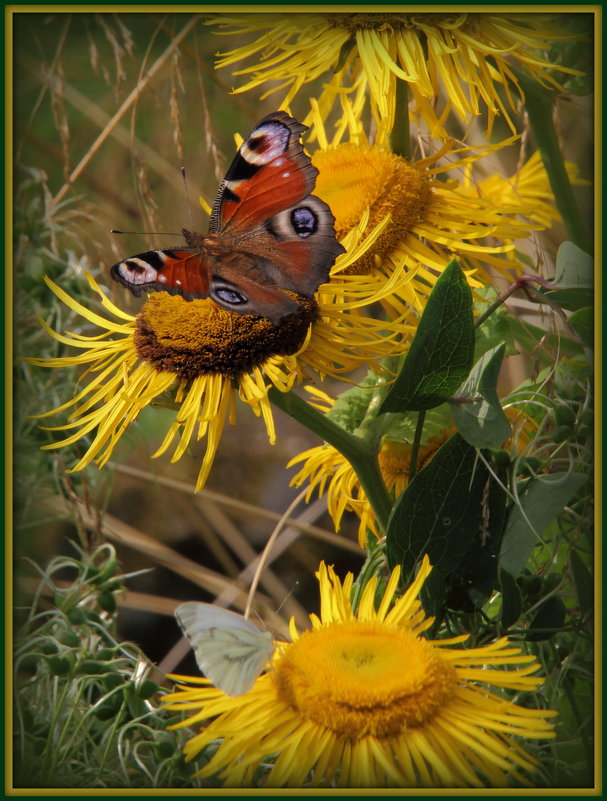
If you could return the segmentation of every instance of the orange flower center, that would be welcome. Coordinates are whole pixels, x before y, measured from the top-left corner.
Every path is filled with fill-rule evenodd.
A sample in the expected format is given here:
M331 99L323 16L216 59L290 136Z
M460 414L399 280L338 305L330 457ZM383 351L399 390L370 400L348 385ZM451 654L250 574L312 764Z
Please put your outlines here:
M304 342L309 327L319 314L315 300L289 293L300 305L299 313L287 316L276 326L268 319L248 314L240 314L222 309L209 299L187 300L161 291L150 296L138 315L134 340L137 353L141 360L151 362L160 372L171 372L186 380L207 374L220 374L230 377L236 377L263 363L272 356L286 356L297 352Z
M382 260L424 217L432 197L430 178L409 162L393 153L369 146L361 146L348 143L317 151L312 158L313 163L319 170L316 185L316 192L330 207L335 217L335 228L338 240L357 226L366 210L370 212L369 222L362 236L363 240L390 214L390 222L366 254L346 271L350 273L366 273Z
M453 696L456 684L456 672L428 642L409 631L389 627L384 624L354 620L346 623L335 623L304 633L287 648L275 666L274 676L281 699L298 710L299 714L338 734L354 740L370 735L377 737L391 737L400 734L404 729L422 726L436 714Z
M389 490L393 490L397 497L407 487L410 469L410 460L412 447L409 443L386 439L378 455L379 466L383 477ZM426 443L419 448L417 462L417 471L423 468L431 459L436 452L455 431L453 427L449 430L442 431L440 436L435 436L428 439Z

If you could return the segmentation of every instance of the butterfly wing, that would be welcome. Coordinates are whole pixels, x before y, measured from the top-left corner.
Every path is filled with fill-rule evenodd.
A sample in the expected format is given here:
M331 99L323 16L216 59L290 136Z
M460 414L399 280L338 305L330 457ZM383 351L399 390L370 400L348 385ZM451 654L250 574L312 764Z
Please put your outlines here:
M210 231L234 236L239 248L272 262L276 272L272 276L277 286L311 297L320 284L328 280L330 267L345 249L336 241L333 216L326 203L312 194L318 172L305 153L299 137L307 128L280 110L266 116L249 135L239 150L226 175L215 201L210 222Z
M252 280L239 267L252 259L249 255L234 253L227 256L218 264L217 259L207 257L201 252L194 252L190 249L173 248L169 250L156 250L139 254L114 265L110 270L111 277L132 291L134 295L140 296L143 291L163 290L174 295L180 294L187 300L210 297L222 308L240 313L248 313L266 317L277 325L284 316L297 312L299 307L286 293L272 285L266 286Z
M267 317L276 325L283 317L297 312L299 307L283 290L311 297L320 284L328 280L330 267L344 249L335 239L334 218L326 204L312 193L317 173L299 140L300 134L307 128L280 110L266 116L255 128L240 148L223 181L213 207L208 236L184 230L187 247L148 251L115 264L111 269L111 276L138 296L142 291L163 290L189 299L210 297L225 310Z
M272 635L268 632L262 632L253 624L240 615L215 605L196 602L187 602L176 608L175 615L184 633L191 642L199 668L213 683L228 695L237 696L249 691L269 661L273 651Z
M133 292L137 297L144 291L163 290L172 294L179 294L190 300L196 297L208 297L211 287L211 272L208 259L200 252L194 252L190 249L174 248L165 250L154 250L139 254L113 265L110 271L111 277Z

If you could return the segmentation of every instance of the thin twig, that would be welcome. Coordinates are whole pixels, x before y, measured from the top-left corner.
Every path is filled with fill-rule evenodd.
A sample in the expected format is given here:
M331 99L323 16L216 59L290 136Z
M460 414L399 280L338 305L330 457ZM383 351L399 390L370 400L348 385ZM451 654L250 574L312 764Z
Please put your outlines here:
M278 536L287 522L291 514L304 498L307 492L307 488L304 488L291 503L281 517L268 540L259 560L250 588L244 613L244 617L248 618L255 593L272 548Z
M277 513L206 488L202 488L195 496L207 498L220 504L229 506L236 512L241 512L247 515L253 514L260 517L275 521L280 519L281 515ZM357 543L342 536L316 526L304 523L294 518L290 518L287 522L290 526L299 530L303 533L332 545L355 553L360 554L360 547ZM185 482L161 476L133 467L110 462L109 466L118 472L186 493L194 496L194 490L192 485Z
M150 80L166 62L181 42L190 32L199 21L201 15L195 15L174 38L168 47L141 79L122 104L70 175L55 197L54 202L59 203L105 141L116 125L138 98Z

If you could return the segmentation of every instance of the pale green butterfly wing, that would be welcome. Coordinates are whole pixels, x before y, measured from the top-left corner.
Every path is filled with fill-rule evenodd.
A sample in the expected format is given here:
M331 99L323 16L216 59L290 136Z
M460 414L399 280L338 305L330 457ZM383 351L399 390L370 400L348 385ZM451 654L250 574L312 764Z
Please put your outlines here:
M191 643L199 667L206 677L227 694L233 696L241 695L249 691L269 661L273 651L273 639L270 632L260 630L251 622L238 614L215 605L198 602L187 602L177 607L175 615L179 624Z

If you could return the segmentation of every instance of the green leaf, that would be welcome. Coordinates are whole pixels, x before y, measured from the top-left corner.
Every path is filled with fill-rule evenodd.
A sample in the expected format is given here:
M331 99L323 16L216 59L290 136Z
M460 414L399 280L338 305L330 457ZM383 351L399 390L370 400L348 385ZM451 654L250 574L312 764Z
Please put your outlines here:
M511 511L504 535L499 557L499 566L515 577L520 574L538 541L538 538L558 513L566 506L577 491L587 479L586 475L574 472L568 473L555 473L531 480L524 494L520 497L519 502Z
M506 355L513 355L518 353L517 341L518 337L518 327L513 324L517 321L504 304L494 309L491 315L476 329L475 358L479 358L490 349L502 343L506 343ZM476 290L476 294L482 294L484 301L475 301L474 310L480 315L484 313L492 302L496 300L498 293L492 289L490 293L487 288Z
M542 292L542 295L552 300L564 309L574 311L592 305L594 301L594 292L591 288L574 287L565 289L551 290Z
M516 581L508 571L499 569L499 580L502 594L501 621L503 627L507 629L515 623L521 615L522 609L522 596Z
M552 356L549 351L550 347L558 346L563 357L578 358L580 353L579 343L566 335L553 333L527 322L523 324L519 321L512 318L511 325L511 331L519 345L519 350L529 353L534 352L541 365L552 365ZM545 341L547 347L537 350L537 343L541 340Z
M401 370L380 408L380 413L391 412L422 411L436 407L450 398L467 376L473 361L474 341L474 329L472 311L472 295L464 275L456 261L452 260L438 279L431 293L419 322L417 331Z
M569 318L569 322L579 336L583 343L590 349L594 349L594 310L591 306L577 310Z
M577 95L585 95L590 93L593 88L594 67L593 60L593 49L592 45L594 20L592 14L578 14L565 16L568 32L576 35L568 39L558 41L551 44L549 52L549 61L555 65L561 65L581 71L583 75L570 75L559 73L558 79L567 93Z
M469 376L457 392L457 397L450 400L454 421L459 432L469 444L479 448L496 448L503 444L510 434L510 426L501 406L497 393L497 381L505 351L505 343L501 343L483 355L474 366Z
M369 406L374 400L379 387L384 383L384 379L374 372L370 371L356 386L341 393L337 398L331 409L327 412L327 416L351 434L355 431L368 414Z
M577 287L592 288L594 284L594 259L571 241L564 241L558 248L556 259L555 275L554 282L561 288Z
M408 487L395 503L388 522L386 551L390 566L402 565L405 580L411 576L417 563L427 553L435 571L446 577L458 566L481 531L483 494L489 473L474 448L467 444L459 434L455 434L438 450L430 462L416 474Z
M562 600L557 596L552 596L543 603L529 625L527 637L528 641L540 641L548 639L562 629L566 615L566 608Z
M451 572L447 579L449 608L466 612L472 612L482 607L491 595L497 584L498 555L504 529L507 495L503 486L506 481L506 469L498 469L494 463L492 466L499 480L488 470L486 483L482 488L482 496L479 500L481 509L481 526L471 541L467 551L457 567Z
M574 311L585 307L592 306L594 301L594 261L592 257L570 241L565 241L559 247L557 252L554 282L558 288L546 291L545 289L540 290L542 294L551 299L563 308Z
M593 606L594 593L593 580L591 574L577 551L573 550L570 555L569 561L579 605L582 612L586 613L592 610Z

